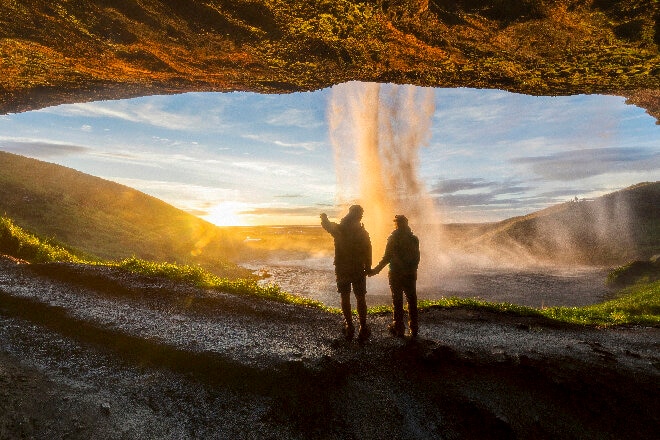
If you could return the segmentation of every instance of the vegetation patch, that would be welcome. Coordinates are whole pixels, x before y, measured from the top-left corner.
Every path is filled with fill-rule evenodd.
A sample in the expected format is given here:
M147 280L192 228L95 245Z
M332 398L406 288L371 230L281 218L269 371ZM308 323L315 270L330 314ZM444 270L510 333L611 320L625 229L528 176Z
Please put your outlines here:
M73 262L80 263L87 262L82 258L51 239L43 239L26 231L17 225L9 217L3 216L0 219L0 253L9 255L33 263L60 262Z
M408 83L423 86L494 88L536 95L561 95L585 93L612 93L627 96L657 117L660 110L656 101L643 97L660 88L659 49L660 39L655 0L367 0L320 0L316 1L250 0L190 0L186 2L165 2L157 0L126 1L33 0L29 2L5 1L0 19L0 54L4 68L0 83L0 113L23 111L62 103L194 91L251 91L263 93L284 93L322 88L348 80Z
M656 257L648 261L643 261L637 260L616 269L609 273L606 281L608 285L622 287L642 282L652 282L660 280L660 260Z
M106 263L109 265L118 267L131 272L149 276L164 277L178 281L190 283L199 287L212 289L227 293L243 295L249 295L276 301L299 305L316 307L325 310L334 311L318 301L294 295L284 291L279 286L272 284L264 285L253 279L233 279L223 278L206 271L201 266L183 265L163 262L159 263L147 261L133 257L114 263Z
M0 220L0 253L25 260L31 263L68 262L83 264L99 264L117 267L130 272L150 276L165 278L227 293L252 296L287 303L317 308L332 313L341 313L339 309L326 306L322 302L302 297L283 291L279 286L272 284L260 284L256 279L229 279L218 276L197 265L182 265L174 263L148 261L133 257L116 262L101 262L92 258L83 257L51 240L41 238L24 230L4 215ZM620 291L616 298L594 305L582 307L553 307L540 309L508 303L494 303L472 298L461 298L451 297L433 301L419 300L419 309L440 308L463 308L532 317L543 317L561 322L585 325L607 326L616 325L660 325L660 282L657 278L657 267L654 280L650 282L648 276L640 279L645 280ZM370 314L392 314L392 306L377 306L369 309ZM611 276L619 277L639 265L632 263L612 272Z
M649 325L656 326L660 325L660 281L638 284L622 290L616 298L602 303L589 306L572 308L564 307L557 307L541 310L544 316L564 322L602 326L617 325Z
M574 324L597 326L632 325L656 326L660 325L660 280L650 283L640 283L620 291L616 298L598 304L581 307L564 307L536 308L507 303L494 303L472 298L462 298L452 297L431 301L418 301L419 309L440 308L458 308L478 310L510 314L523 317L544 317L555 321ZM380 306L369 309L369 313L378 314L392 313L392 306Z
M92 258L86 258L48 239L44 239L28 232L15 224L13 220L3 215L0 219L0 254L5 254L33 263L71 262L71 263L104 265L118 267L133 273L168 278L176 281L190 283L200 287L213 289L228 293L247 295L283 302L300 305L317 307L324 310L333 311L321 302L293 295L272 284L262 285L255 280L246 278L230 279L215 275L198 265L182 265L174 263L148 261L132 257L117 262L107 261L102 261Z

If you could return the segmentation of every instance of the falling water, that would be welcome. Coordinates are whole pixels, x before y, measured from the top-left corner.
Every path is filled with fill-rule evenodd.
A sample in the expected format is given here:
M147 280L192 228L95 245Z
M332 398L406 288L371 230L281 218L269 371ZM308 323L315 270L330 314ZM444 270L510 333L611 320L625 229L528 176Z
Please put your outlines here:
M382 255L387 237L393 228L392 220L395 214L406 214L413 230L420 238L424 266L438 266L441 248L440 215L418 173L420 148L427 145L430 139L432 119L435 110L434 89L402 85L351 82L335 86L332 91L329 112L330 135L334 150L338 187L338 203L343 206L357 202L365 208L364 223L372 238L375 261Z
M579 306L600 302L608 292L603 282L606 273L600 268L573 268L569 270L535 267L531 265L520 265L521 258L529 257L522 248L519 256L509 248L489 249L490 243L468 249L449 246L450 240L444 238L441 227L443 216L419 175L421 149L429 143L435 106L433 89L405 86L353 82L336 86L332 90L328 113L331 140L334 149L337 180L337 201L345 215L349 204L359 203L366 209L363 220L371 237L374 250L374 263L378 262L383 252L387 238L394 227L392 220L395 214L406 214L415 233L420 239L421 259L417 288L420 299L438 299L445 296L478 297L497 302L507 302L532 306ZM289 290L321 301L335 307L339 306L330 257L314 264L312 257L284 262L278 257L276 262L255 262L254 267L273 275L267 282L274 282ZM368 280L369 306L392 303L385 275Z

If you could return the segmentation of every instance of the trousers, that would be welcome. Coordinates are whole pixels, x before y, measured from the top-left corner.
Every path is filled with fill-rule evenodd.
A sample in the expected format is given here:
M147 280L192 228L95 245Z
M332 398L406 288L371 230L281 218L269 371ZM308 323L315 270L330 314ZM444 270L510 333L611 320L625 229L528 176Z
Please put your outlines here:
M350 298L351 288L352 287L355 298L360 326L365 326L366 324L367 307L366 302L366 276L361 276L350 280L337 280L337 289L341 297L341 306L344 317L347 324L352 325L352 314Z
M393 308L393 318L394 324L398 329L403 329L404 325L403 296L405 295L408 307L409 322L408 322L411 333L416 336L418 329L418 316L416 286L417 272L400 273L389 271L389 282L392 296Z

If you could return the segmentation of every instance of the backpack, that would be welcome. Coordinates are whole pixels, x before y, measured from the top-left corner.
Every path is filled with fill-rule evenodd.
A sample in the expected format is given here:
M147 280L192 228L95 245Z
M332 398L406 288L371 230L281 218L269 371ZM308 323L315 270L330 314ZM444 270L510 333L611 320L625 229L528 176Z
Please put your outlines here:
M417 269L420 260L419 241L417 237L410 232L401 234L397 237L396 250L396 255L402 267L400 268L408 271L413 271Z

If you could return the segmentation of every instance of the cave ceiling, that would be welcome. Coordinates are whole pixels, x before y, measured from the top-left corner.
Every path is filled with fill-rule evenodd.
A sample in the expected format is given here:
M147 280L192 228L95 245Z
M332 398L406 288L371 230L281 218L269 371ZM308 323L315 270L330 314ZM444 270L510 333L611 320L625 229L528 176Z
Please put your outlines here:
M657 0L484 0L375 0L371 1L211 0L170 1L152 0L1 0L0 5L0 114L26 111L59 104L198 91L280 93L315 90L351 80L415 84L420 86L490 88L532 95L610 94L627 97L627 102L644 108L658 120L660 116L660 32Z

